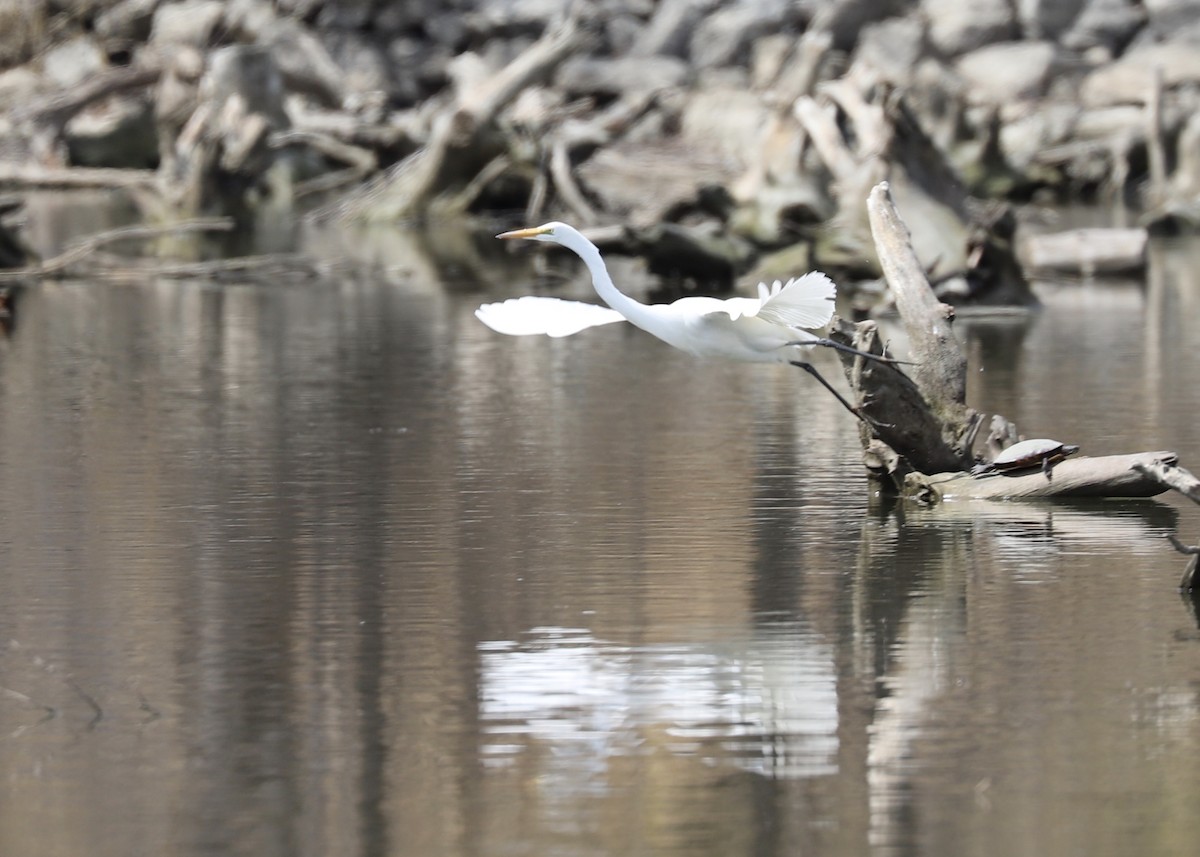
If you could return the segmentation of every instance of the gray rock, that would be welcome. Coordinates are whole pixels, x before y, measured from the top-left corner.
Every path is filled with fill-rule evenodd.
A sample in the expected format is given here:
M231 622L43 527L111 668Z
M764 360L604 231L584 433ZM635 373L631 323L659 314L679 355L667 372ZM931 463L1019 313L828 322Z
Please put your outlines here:
M17 67L0 73L0 113L4 112L27 102L35 96L41 87L41 77L33 69L26 65ZM0 130L0 137L4 136L4 132Z
M740 3L719 9L706 17L698 24L690 39L690 57L694 68L701 69L737 64L745 65L749 58L749 48L753 41L769 33L777 32L788 23L792 6L782 0L745 0Z
M1053 42L1013 42L996 44L981 48L961 56L956 63L956 69L966 82L968 99L971 103L1001 105L1012 101L1033 99L1044 94L1054 71L1058 52Z
M662 0L645 28L630 50L631 54L642 56L654 55L687 56L692 32L703 16L717 5L718 0Z
M161 48L177 44L205 47L211 43L224 15L225 3L220 0L181 0L160 6L154 13L150 39L152 45Z
M1200 0L1145 0L1144 5L1148 18L1145 35L1147 39L1168 39L1174 42L1186 41L1194 45L1200 40Z
M98 14L94 22L94 31L101 37L107 39L119 39L140 42L146 40L150 36L154 12L162 0L121 0Z
M893 18L867 26L861 33L853 62L868 66L883 79L899 85L906 85L911 81L914 70L926 51L926 26L917 18Z
M953 57L994 42L1011 40L1017 37L1018 30L1013 10L1008 0L921 0L921 9L929 25L929 38L933 46L945 56Z
M818 4L809 31L820 30L830 33L834 49L850 52L855 48L863 31L872 24L906 13L912 4L906 0L835 0Z
M43 74L54 86L64 89L76 86L108 67L107 56L94 38L87 36L80 36L48 49L41 58Z
M1016 0L1016 12L1023 36L1027 39L1039 40L1043 39L1056 40L1070 29L1086 4L1088 0Z
M1141 103L1146 97L1155 68L1161 70L1165 88L1187 84L1200 84L1200 52L1194 44L1173 42L1148 45L1130 50L1119 59L1092 72L1084 80L1079 94L1084 104L1094 106L1128 103Z
M1106 50L1109 56L1116 55L1127 45L1146 20L1145 8L1131 0L1088 0L1087 4L1075 21L1070 30L1062 36L1061 42L1065 48L1082 52L1097 48Z
M1004 123L999 136L1000 148L1006 162L1019 173L1028 174L1040 154L1050 147L1061 143L1069 137L1080 114L1079 106L1071 104L1053 104L1032 112L1027 111Z

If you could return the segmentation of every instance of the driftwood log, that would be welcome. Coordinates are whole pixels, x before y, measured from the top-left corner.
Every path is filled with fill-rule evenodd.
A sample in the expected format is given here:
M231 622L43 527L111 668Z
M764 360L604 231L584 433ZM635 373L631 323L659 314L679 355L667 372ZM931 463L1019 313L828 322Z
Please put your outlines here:
M843 366L861 414L865 466L890 490L927 506L956 498L1011 499L1078 497L1148 497L1178 486L1177 456L1172 451L1071 459L1056 465L1049 473L1024 471L976 477L968 473L975 462L974 441L984 417L965 405L967 363L952 330L954 310L937 300L914 251L909 233L896 208L887 182L881 182L871 191L867 204L873 238L887 282L910 341L911 367L882 364L842 353ZM833 339L870 353L882 353L874 321L852 325L842 321L830 332ZM992 420L991 456L1016 436L1016 427L999 415Z

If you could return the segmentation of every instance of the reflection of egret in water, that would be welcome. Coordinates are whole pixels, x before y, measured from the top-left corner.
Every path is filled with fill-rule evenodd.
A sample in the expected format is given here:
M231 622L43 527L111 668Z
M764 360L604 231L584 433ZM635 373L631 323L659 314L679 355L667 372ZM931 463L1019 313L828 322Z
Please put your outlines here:
M611 757L666 751L777 778L796 778L832 774L836 769L838 713L832 649L810 632L792 626L764 637L713 644L622 646L598 640L582 629L534 629L525 641L481 644L481 715L486 733L486 762L506 765L525 752L542 751L543 776L560 779L563 788L587 789L606 770Z

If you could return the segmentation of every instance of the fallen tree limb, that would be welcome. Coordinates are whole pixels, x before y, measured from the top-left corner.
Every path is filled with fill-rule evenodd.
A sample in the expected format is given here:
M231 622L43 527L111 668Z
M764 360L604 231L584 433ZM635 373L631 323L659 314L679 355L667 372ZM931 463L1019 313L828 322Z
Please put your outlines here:
M1149 468L1173 466L1179 457L1173 452L1160 451L1108 456L1073 458L1054 465L1049 479L1041 470L994 474L983 477L975 477L965 473L911 474L906 479L906 495L927 504L954 499L1025 499L1067 497L1149 497L1163 493L1169 487L1144 471Z
M910 468L923 473L969 469L973 461L971 449L981 416L965 405L966 360L950 328L954 316L952 308L937 301L911 243L909 232L896 210L887 182L881 182L872 190L867 203L870 224L880 262L909 337L911 368L902 373L899 368L842 354L843 366L870 431L863 439L868 468L877 476L890 478L898 490ZM882 353L873 322L864 322L856 327L844 325L832 329L831 338L865 352Z
M498 152L485 153L484 132L492 127L498 114L527 86L549 72L582 44L585 34L573 18L569 16L561 25L548 31L523 53L487 81L459 95L451 107L436 118L427 143L359 194L338 206L338 217L396 221L425 212L436 197L453 191L463 172L452 164L457 158L491 160Z
M97 188L126 189L152 189L156 187L157 178L155 171L145 170L105 168L51 168L28 164L0 163L0 187L13 187L23 189L74 189Z
M1200 479L1186 469L1179 467L1173 462L1135 463L1134 468L1167 489L1173 489L1195 502L1200 504ZM1167 537L1178 552L1191 557L1180 580L1180 588L1195 597L1197 569L1200 564L1200 546L1187 546L1171 533Z
M880 182L871 192L867 202L868 216L883 271L910 339L910 356L914 363L912 377L930 405L955 421L966 419L966 360L951 329L954 316L953 308L936 299L912 245L910 232L898 214L887 182Z
M155 63L143 66L111 69L103 72L66 91L47 98L39 99L16 112L14 118L19 122L50 127L57 132L76 114L91 104L113 94L148 87L156 83L162 74L162 66Z
M1134 467L1148 477L1154 479L1166 489L1174 489L1195 502L1200 504L1200 480L1186 469L1176 466L1174 461L1169 462L1136 463Z

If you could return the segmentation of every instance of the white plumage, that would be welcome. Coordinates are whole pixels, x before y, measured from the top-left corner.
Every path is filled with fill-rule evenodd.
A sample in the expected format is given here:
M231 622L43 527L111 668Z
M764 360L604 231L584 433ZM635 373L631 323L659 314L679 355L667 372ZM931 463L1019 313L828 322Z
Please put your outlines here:
M786 362L792 345L804 345L817 338L807 331L825 326L833 316L836 285L824 273L812 272L785 282L759 283L757 298L737 297L724 300L710 297L684 297L670 304L644 305L616 290L596 247L574 228L557 222L539 227L501 234L501 238L527 238L558 243L579 254L592 273L595 289L610 307L549 297L526 296L480 306L475 312L480 321L497 332L509 335L569 336L589 328L627 320L668 343L693 354L756 362Z
M508 335L545 335L562 338L592 327L626 320L671 345L692 354L753 362L788 362L806 369L854 413L859 413L805 361L797 359L811 346L827 346L891 364L896 361L861 352L809 332L827 325L833 316L836 285L824 273L812 272L785 282L759 283L757 298L686 297L669 304L644 305L615 288L598 249L578 231L563 223L553 222L537 227L512 231L496 236L503 239L523 238L560 244L578 254L590 271L596 292L609 307L533 295L480 306L476 311L477 318L493 330Z

